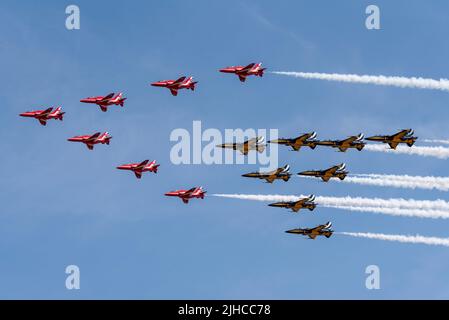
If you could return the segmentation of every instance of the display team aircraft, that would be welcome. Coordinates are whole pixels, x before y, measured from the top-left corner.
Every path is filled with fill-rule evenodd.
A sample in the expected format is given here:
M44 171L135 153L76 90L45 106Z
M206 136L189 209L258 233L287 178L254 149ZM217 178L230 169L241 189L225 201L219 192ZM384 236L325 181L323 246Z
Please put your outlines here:
M61 107L57 107L53 112L53 107L51 107L45 110L38 110L25 112L20 114L20 116L25 117L31 117L37 119L41 125L46 126L46 124L47 120L52 119L59 119L61 122L63 119L63 115L66 113L61 111L62 109Z
M227 73L232 73L236 74L241 82L245 82L246 78L251 75L262 77L264 72L267 69L261 67L262 63L252 63L246 66L233 66L224 68L219 70L220 72Z
M278 207L290 209L294 212L297 212L302 209L308 209L312 211L316 208L315 197L314 195L310 195L309 197L300 199L298 201L284 202L278 202L267 205L273 207Z
M334 166L328 169L324 170L315 170L305 171L298 173L298 175L305 176L320 177L324 182L328 182L331 178L338 178L343 181L348 173L348 172L344 170L346 166L343 162L342 164Z
M92 135L88 135L76 136L68 139L68 141L75 142L80 142L85 143L89 150L93 150L95 144L99 144L100 143L109 145L111 137L108 132L104 132L102 135L100 132L98 132Z
M277 169L270 172L254 172L241 175L244 177L256 178L263 179L267 181L267 183L273 183L273 181L277 179L281 179L285 181L286 182L290 179L291 175L289 172L290 167L287 165L285 166Z
M102 111L105 112L107 111L109 106L114 105L120 106L123 107L124 105L124 101L128 98L123 98L123 93L119 92L116 96L115 93L111 93L106 96L98 96L85 98L80 100L80 102L85 103L95 104L99 106Z
M150 160L145 160L140 163L137 163L125 164L117 167L117 169L124 170L128 170L133 171L136 177L136 178L141 179L143 171L144 172L152 172L157 173L158 167L161 165L157 164L156 163L156 159L151 162L148 161Z
M352 136L346 139L342 140L328 140L318 141L317 140L316 145L324 146L328 146L333 148L337 148L342 152L346 152L348 148L355 148L360 151L364 148L365 144L363 141L364 136L362 133L356 136Z
M178 190L165 193L166 196L175 196L181 198L181 199L186 205L189 201L189 199L195 198L199 198L204 199L204 198L206 191L204 191L202 187L195 187L188 190Z
M194 82L193 77L189 77L183 76L176 80L164 80L152 83L151 84L152 86L168 88L173 96L177 96L179 88L180 89L190 89L194 92L195 86L198 82Z
M314 239L318 236L324 236L329 239L332 235L334 231L329 228L333 227L331 222L327 222L326 224L317 226L318 227L312 228L299 228L286 231L286 233L297 234L307 236L311 239Z
M263 143L265 139L264 137L257 137L248 140L242 143L227 143L215 146L217 147L224 148L229 148L231 149L240 151L243 155L247 155L251 150L255 150L261 153L265 150L265 144L263 144Z
M377 141L389 144L390 148L392 149L396 149L397 145L402 143L406 144L410 147L412 147L418 138L413 136L414 132L412 129L404 129L397 133L392 135L379 135L365 138L367 139L365 140L373 141Z
M310 133L304 134L296 138L288 139L284 138L273 140L268 141L268 143L274 143L289 146L295 151L299 151L300 148L304 146L310 147L311 149L315 149L317 140L315 140L316 136L316 132L314 132Z

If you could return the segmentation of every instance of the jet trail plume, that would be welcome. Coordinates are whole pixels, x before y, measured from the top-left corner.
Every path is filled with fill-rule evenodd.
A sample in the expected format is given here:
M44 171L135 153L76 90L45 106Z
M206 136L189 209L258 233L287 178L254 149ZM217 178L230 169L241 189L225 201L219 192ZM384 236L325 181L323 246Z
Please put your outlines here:
M352 174L352 176L348 177L344 180L335 180L347 183L352 183L364 185L370 185L386 187L417 189L421 189L447 191L449 190L449 177L418 176L400 175L372 174Z
M442 219L449 219L449 212L445 211L437 210L407 209L395 208L369 207L347 206L331 206L323 205L323 207L327 207L351 211L367 213L376 213L394 216L411 217L421 218Z
M426 218L440 218L449 219L449 202L442 200L421 200L394 198L390 199L353 197L329 197L317 196L315 201L319 206L363 212L369 212L400 216L404 216ZM221 197L248 200L277 202L278 201L297 201L308 196L302 195L297 196L291 195L258 195L236 194L214 194L214 196Z
M306 79L315 79L351 83L371 84L385 86L389 86L405 88L413 88L449 91L449 79L441 79L437 80L428 78L412 77L382 76L346 74L339 74L317 73L295 72L275 71L270 73Z
M445 147L438 146L434 147L422 146L415 146L411 147L399 146L395 150L391 149L384 145L378 145L369 144L365 145L364 150L378 152L402 154L417 155L427 157L435 157L441 159L449 159L449 148Z
M405 243L421 244L445 246L449 247L449 238L427 237L419 235L413 236L399 235L372 233L364 233L356 232L358 233L350 232L335 232L335 234L345 235L347 236L363 238L382 240L387 241L391 241Z
M449 140L437 139L426 139L422 140L423 142L430 143L434 143L449 144Z

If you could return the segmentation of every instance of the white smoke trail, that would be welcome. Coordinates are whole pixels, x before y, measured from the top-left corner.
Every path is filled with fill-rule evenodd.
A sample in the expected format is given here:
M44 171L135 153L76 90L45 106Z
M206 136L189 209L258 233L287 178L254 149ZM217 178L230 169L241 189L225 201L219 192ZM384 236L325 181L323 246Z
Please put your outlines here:
M357 184L399 188L420 189L447 191L449 190L449 177L416 176L400 175L372 174L352 174L352 176L348 177L344 180L335 180L347 183L353 183Z
M426 143L434 143L449 144L449 140L435 139L423 139L425 140L420 140Z
M334 232L337 234L350 236L355 237L373 239L388 241L392 241L404 243L422 244L433 245L449 246L449 238L427 237L419 235L414 236L398 235L387 234L369 233L364 233L356 232L358 233L350 232Z
M449 219L449 212L445 211L435 210L409 209L392 208L372 207L343 206L333 206L323 205L323 207L326 207L351 211L361 212L366 213L376 213L394 216L407 217L429 218L434 219Z
M403 199L398 198L394 199L367 198L357 197L329 197L317 196L315 201L319 205L326 207L345 209L353 211L368 212L373 212L391 215L427 218L449 218L449 202L442 200L425 200ZM289 195L258 195L236 194L214 194L213 196L238 199L273 202L280 201L295 201L308 196L302 195L297 196Z
M375 85L390 86L406 88L413 88L449 91L449 80L445 79L435 80L436 79L409 77L381 76L346 74L310 73L302 72L296 72L274 71L273 74L283 75L288 76L307 79L315 79L351 83L373 84Z
M418 155L428 157L435 157L441 159L449 159L449 148L445 147L438 146L434 147L420 146L414 146L410 147L402 146L398 146L395 151L384 145L378 145L369 144L365 145L364 150L378 152L392 153L401 154Z

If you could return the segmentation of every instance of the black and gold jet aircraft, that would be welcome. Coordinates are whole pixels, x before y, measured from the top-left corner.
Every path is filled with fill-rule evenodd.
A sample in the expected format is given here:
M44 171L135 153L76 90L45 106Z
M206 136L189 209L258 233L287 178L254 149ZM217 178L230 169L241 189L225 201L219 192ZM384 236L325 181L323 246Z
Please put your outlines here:
M241 175L244 177L257 178L266 180L268 183L272 183L273 181L277 179L281 179L285 181L286 182L290 179L291 175L289 172L290 167L287 165L285 166L277 169L270 172L254 172Z
M377 141L389 144L390 148L392 149L396 149L397 145L403 143L401 144L406 144L410 147L412 147L418 138L413 136L414 132L412 129L404 129L397 133L392 135L379 135L365 138L367 139L365 140L372 141Z
M346 176L349 172L345 171L346 166L344 163L337 165L325 170L312 170L300 172L299 171L298 175L305 176L320 177L324 182L328 182L331 178L339 178L340 180L344 180Z
M284 138L273 140L268 141L268 143L274 143L289 146L295 151L299 151L300 148L304 146L310 147L311 149L315 149L316 145L316 132L311 132L313 133L307 133L300 136L296 138L288 139L289 138Z
M224 148L229 148L231 149L240 151L243 155L247 155L251 150L255 150L261 153L265 150L266 145L264 144L263 143L265 139L264 137L257 137L248 140L242 143L227 143L215 146L217 147Z
M302 209L308 209L311 211L315 210L316 205L314 201L315 200L315 196L313 195L308 196L310 197L304 198L303 198L297 201L285 202L278 202L267 205L273 207L278 207L290 209L294 212L297 212Z
M364 136L362 133L356 136L352 136L346 139L342 140L328 140L318 141L317 140L316 145L325 146L329 146L333 148L337 148L342 152L346 152L348 148L354 148L360 151L364 148L365 144L363 141Z
M286 231L286 233L297 234L307 236L311 239L315 239L318 236L324 236L329 239L332 235L334 231L329 228L333 227L331 222L327 222L326 224L317 226L318 227L312 228L303 228L305 229L299 228Z

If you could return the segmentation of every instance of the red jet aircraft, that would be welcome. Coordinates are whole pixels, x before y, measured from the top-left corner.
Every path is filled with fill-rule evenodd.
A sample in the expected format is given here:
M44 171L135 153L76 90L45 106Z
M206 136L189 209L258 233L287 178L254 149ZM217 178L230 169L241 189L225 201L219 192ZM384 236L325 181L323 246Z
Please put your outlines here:
M61 111L62 109L61 107L57 107L53 112L53 107L51 107L45 110L38 110L21 113L20 116L25 117L30 117L35 118L39 121L41 125L45 126L46 125L46 121L50 119L59 119L61 122L63 119L63 115L66 113Z
M97 104L103 112L107 111L108 106L115 105L120 105L122 108L124 105L124 101L128 98L123 98L123 93L119 92L116 96L115 93L110 93L110 94L106 96L102 96L90 97L83 99L80 100L80 102L85 103Z
M237 66L227 67L219 70L220 72L227 73L232 73L236 74L239 78L241 82L245 82L247 76L253 75L257 76L262 77L264 72L267 69L261 67L262 63L254 64L256 63L252 63L246 66Z
M125 164L117 167L117 169L124 170L129 170L134 172L135 176L139 179L141 179L143 171L144 172L152 172L157 173L158 167L161 165L157 164L156 163L156 159L149 163L149 160L144 160L143 162L139 163L137 163Z
M194 92L196 82L193 81L193 77L186 77L184 76L176 80L166 80L155 82L150 85L158 87L164 87L168 88L171 92L173 96L177 96L179 88L180 89L190 89Z
M204 198L206 191L203 190L202 187L195 187L188 190L178 190L165 193L166 196L176 196L180 198L186 205L189 201L189 199L195 198L199 198L204 199Z
M88 135L76 136L68 139L68 141L75 142L80 142L85 143L89 150L93 150L95 144L102 143L100 144L105 144L109 145L111 137L108 132L104 132L102 135L100 132L98 132L92 135Z

